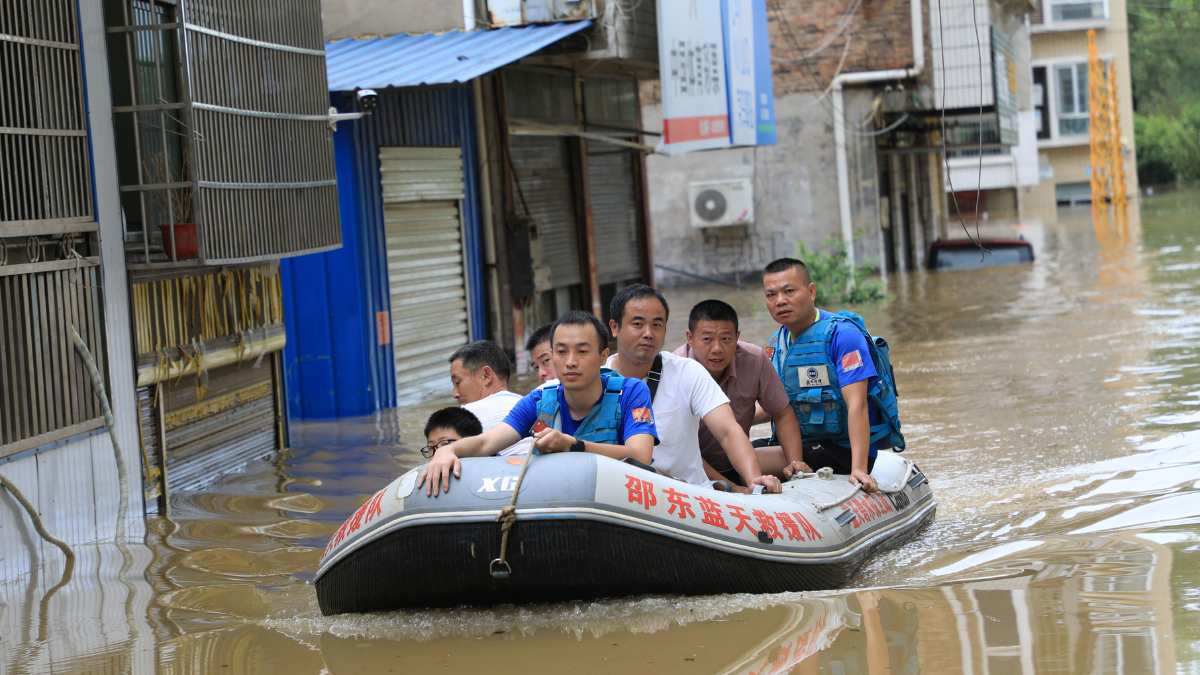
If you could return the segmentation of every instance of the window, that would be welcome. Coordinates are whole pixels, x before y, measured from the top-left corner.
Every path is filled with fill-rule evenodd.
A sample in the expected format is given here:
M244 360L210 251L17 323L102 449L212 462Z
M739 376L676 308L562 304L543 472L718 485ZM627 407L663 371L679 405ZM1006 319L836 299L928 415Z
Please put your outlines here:
M1050 23L1074 21L1086 21L1103 20L1108 19L1107 0L1046 0L1047 5L1045 13Z
M1088 134L1088 63L1075 63L1055 66L1054 70L1057 95L1056 99L1057 105L1057 136L1079 136Z
M1033 103L1037 128L1037 139L1044 140L1051 138L1049 106L1049 89L1047 79L1047 70L1045 66L1037 66L1032 69L1033 95Z

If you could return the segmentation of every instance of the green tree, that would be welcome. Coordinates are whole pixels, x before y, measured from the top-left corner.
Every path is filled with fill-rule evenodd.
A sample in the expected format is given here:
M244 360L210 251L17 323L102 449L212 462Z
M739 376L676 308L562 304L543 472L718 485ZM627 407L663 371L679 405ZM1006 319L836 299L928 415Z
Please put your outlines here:
M825 241L824 251L816 251L807 247L802 241L796 248L798 257L805 262L812 280L817 284L822 299L832 305L850 305L877 302L886 298L886 294L879 281L867 278L877 270L864 266L852 267L847 257L843 243L834 236Z

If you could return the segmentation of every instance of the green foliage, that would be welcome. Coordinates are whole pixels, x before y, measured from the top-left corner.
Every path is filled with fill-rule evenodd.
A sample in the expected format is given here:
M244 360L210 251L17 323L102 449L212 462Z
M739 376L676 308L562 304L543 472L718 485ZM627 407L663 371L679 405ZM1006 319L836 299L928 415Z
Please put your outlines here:
M1177 175L1172 161L1173 149L1173 137L1178 134L1177 122L1160 115L1148 115L1136 114L1135 119L1135 130L1137 153L1137 170L1139 183L1143 185L1162 185L1175 182Z
M802 242L797 245L797 256L806 263L813 281L817 284L819 300L825 304L840 305L852 305L876 302L886 299L886 294L878 280L867 278L878 271L868 266L858 266L852 269L841 241L835 238L828 238L823 246L828 252L813 251Z
M1196 0L1130 0L1127 8L1130 27L1129 38L1133 92L1138 113L1135 118L1139 178L1142 183L1153 184L1200 180L1200 77L1195 76L1200 67L1200 5Z
M1178 115L1135 115L1135 124L1138 159L1139 182L1150 185L1168 183L1177 180L1188 182L1200 181L1200 99L1184 105Z

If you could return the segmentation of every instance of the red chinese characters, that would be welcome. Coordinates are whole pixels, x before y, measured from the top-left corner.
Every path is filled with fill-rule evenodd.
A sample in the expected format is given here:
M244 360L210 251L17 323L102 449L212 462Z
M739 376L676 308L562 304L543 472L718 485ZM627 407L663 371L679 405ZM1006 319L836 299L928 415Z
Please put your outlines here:
M749 530L750 534L756 534L756 530L749 524L751 517L746 513L744 509L739 506L726 504L726 506L729 510L730 515L737 519L735 528L735 532L740 532L744 530Z
M866 524L895 512L895 507L885 495L879 494L865 494L852 499L845 505L856 515L852 522L853 528L858 528Z
M723 529L729 529L722 512L721 506L718 502L702 497L697 497L696 500L700 506L702 511L702 522L709 525Z
M626 474L627 502L632 503L639 504L648 511L658 503L654 492L654 486L652 482L630 475Z
M752 513L758 523L760 530L772 539L780 539L782 535L774 518L762 509L755 509Z
M665 491L669 504L668 514L675 514L681 521L690 518L695 519L695 512L689 500L688 495L668 487Z
M346 537L360 529L382 513L382 500L386 490L379 490L373 497L363 504L342 524L326 546L325 553L340 545Z
M799 513L775 512L774 517L782 526L789 540L800 541L806 541L822 540L824 536L813 526L809 520Z

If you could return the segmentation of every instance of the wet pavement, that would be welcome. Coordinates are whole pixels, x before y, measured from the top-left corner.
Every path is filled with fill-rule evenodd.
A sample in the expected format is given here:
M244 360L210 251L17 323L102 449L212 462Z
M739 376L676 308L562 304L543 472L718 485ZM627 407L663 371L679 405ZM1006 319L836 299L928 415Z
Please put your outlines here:
M1146 200L1128 228L1091 224L1088 210L1061 212L1058 225L1020 228L1036 247L1035 264L973 271L910 274L889 279L891 303L858 309L893 346L909 455L931 477L940 505L936 520L915 542L872 559L854 588L836 592L637 599L323 618L309 582L326 539L348 513L396 474L418 463L423 418L450 398L369 418L293 425L293 450L219 481L204 493L175 496L170 517L151 521L147 547L84 547L72 581L45 599L57 578L52 570L0 586L0 672L149 671L178 672L518 672L1137 673L1200 672L1200 494L1200 229L1195 218L1200 193L1179 193ZM743 338L762 343L772 327L757 290L715 287L672 289L671 347L680 339L690 304L710 296L732 301L743 317Z

